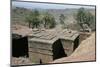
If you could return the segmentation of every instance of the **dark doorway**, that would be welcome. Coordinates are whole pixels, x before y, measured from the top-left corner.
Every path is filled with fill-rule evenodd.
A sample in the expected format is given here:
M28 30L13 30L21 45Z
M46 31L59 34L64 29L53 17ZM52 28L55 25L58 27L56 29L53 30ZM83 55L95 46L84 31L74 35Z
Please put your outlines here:
M79 35L74 41L74 51L79 45Z
M18 36L16 37L12 37L12 56L14 57L18 57L23 56L28 57L28 40L27 36L25 37Z
M53 60L67 56L64 51L64 49L60 40L61 39L58 40L53 44L52 49L53 47L52 53L53 51Z

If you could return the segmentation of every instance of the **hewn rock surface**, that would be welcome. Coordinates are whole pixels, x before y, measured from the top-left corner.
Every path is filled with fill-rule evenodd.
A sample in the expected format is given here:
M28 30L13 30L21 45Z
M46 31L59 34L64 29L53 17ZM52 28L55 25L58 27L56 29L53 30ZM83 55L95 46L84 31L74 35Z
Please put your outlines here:
M95 61L96 60L95 57L96 57L95 54L95 33L93 33L90 37L80 43L79 47L70 55L72 56L62 58L54 61L51 63L56 63L69 62L83 61Z

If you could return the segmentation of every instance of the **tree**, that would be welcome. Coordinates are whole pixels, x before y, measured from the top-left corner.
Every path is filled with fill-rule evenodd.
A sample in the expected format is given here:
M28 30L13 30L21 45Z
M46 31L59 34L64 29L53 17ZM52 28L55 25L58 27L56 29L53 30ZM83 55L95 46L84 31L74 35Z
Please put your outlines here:
M26 20L29 24L29 28L30 28L32 24L32 28L38 28L40 24L40 16L39 11L35 9L33 13L32 11L29 15L26 16Z
M51 19L50 28L54 28L56 24L55 18L52 16Z
M44 26L46 28L54 28L56 24L55 18L50 14L48 13L46 13L43 18Z
M33 23L32 21L33 28L36 27L34 28L38 28L40 24L40 14L38 10L34 10Z
M63 25L61 26L65 28L65 22L64 24L65 18L64 14L61 14L59 17L60 23Z
M83 32L85 27L83 26L84 24L88 26L89 28L90 26L90 25L92 22L94 18L94 17L91 13L87 11L83 8L80 8L77 13L76 16L76 18L75 18L77 22L81 27L83 30Z
M84 23L88 25L90 27L93 22L95 22L95 17L89 12L87 12L86 17L87 18L85 22Z
M86 20L85 15L86 17L84 8L80 8L78 11L77 15L76 16L76 20L79 25L80 25L83 30L84 30L83 26L84 20L85 18Z
M28 22L29 26L30 29L33 21L33 12L30 12L30 14L26 15L26 22Z
M59 19L61 24L64 24L65 17L64 14L61 14Z

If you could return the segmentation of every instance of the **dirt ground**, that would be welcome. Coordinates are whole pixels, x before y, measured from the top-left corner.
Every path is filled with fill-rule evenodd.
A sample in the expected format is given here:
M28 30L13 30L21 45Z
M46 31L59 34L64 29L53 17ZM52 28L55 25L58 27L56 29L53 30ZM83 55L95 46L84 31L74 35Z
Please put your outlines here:
M12 61L11 64L14 65L24 65L35 64L33 63L28 59L30 58L18 57L20 58L12 57Z
M63 57L65 58L58 59L50 63L58 63L67 62L71 62L84 61L95 61L96 60L95 57L96 59L95 52L95 33L92 33L90 37L82 41L79 46L73 53L74 54L72 54L68 57Z

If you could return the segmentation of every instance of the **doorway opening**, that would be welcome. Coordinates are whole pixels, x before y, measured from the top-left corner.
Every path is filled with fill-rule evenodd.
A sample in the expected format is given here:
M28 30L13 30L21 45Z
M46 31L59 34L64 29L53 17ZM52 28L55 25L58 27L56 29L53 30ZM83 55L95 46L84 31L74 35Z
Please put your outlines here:
M79 45L79 35L74 41L74 51Z
M60 39L59 39L55 42L54 43L52 47L54 49L52 50L53 54L53 60L61 58L67 56L65 53L65 52Z
M12 37L12 56L15 57L24 57L22 56L27 57L29 56L28 51L28 37L27 36L23 37L20 36L22 35L17 35L13 34Z

